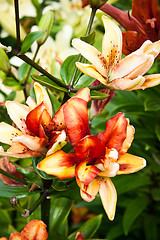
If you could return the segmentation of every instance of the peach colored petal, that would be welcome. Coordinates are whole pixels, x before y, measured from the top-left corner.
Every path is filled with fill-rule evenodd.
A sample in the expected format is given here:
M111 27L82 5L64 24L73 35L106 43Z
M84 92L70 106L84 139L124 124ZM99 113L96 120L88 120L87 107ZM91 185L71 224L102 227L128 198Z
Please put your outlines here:
M49 113L51 118L52 118L52 105L48 94L44 87L41 87L43 86L38 83L36 81L34 84L34 89L37 101L38 106L41 102L44 102L45 103L45 107L48 112Z
M110 162L112 161L107 160L105 164L105 168L104 165L102 168L102 164L96 164L95 166L100 169L102 169L100 173L98 175L102 177L112 177L116 176L119 169L119 164L115 162Z
M11 145L12 143L13 138L16 136L21 136L22 134L22 132L8 124L4 122L1 122L0 125L0 142L4 142L3 143Z
M46 240L48 236L48 234L46 228L47 227L44 223L44 222L39 220L33 219L35 220L30 221L21 232L21 236L24 237L25 237L29 240Z
M46 152L47 150L46 145L47 147L48 141L46 138L40 138L29 135L25 134L27 135L23 135L15 137L14 137L12 141L14 142L18 142L21 143L31 150L34 151L36 151L42 153L42 154Z
M123 143L121 150L119 151L119 155L122 155L127 152L130 147L132 142L134 138L135 129L134 128L132 125L128 125L127 128L127 136Z
M126 77L122 78L119 78L114 80L107 85L115 89L120 90L124 90L129 91L133 90L140 89L142 85L143 85L145 81L145 77L139 76L137 78L133 79L133 80Z
M83 88L78 91L75 95L74 97L80 98L88 102L91 100L90 93L90 89L86 87L87 88Z
M94 78L100 81L102 84L107 85L107 78L103 77L96 69L93 65L86 64L78 62L76 62L76 67L85 74Z
M110 82L116 79L120 78L127 77L131 79L137 78L140 75L142 75L146 73L152 65L154 61L154 59L153 55L141 54L143 55L134 54L132 53L124 58L115 66L110 74L109 79Z
M24 236L23 236L19 233L14 232L14 233L11 234L9 240L30 240Z
M133 155L129 154L130 153L125 153L125 154L121 156L117 162L120 166L119 171L118 170L117 175L123 174L127 174L136 172L142 169L146 166L146 160L143 158Z
M103 38L102 47L102 53L105 58L106 59L109 66L109 70L113 68L119 61L121 59L122 45L122 34L120 29L116 23L107 17L106 16L102 16L103 23L105 28L105 33Z
M26 117L29 112L29 107L28 107L25 105L18 103L20 102L11 101L7 101L6 103L6 107L9 115L12 120L20 130L24 133L28 133L28 131L25 123Z
M93 64L99 73L105 77L109 76L108 75L108 65L106 60L102 54L96 48L89 44L79 39L76 38L72 40L72 44L74 48L80 52L85 58Z
M34 109L36 106L37 108L37 105L34 99L29 96L26 101L26 103L29 107L29 109L30 111Z
M145 90L144 89L156 86L160 84L160 74L151 74L153 75L148 75L144 76L145 80L145 82L140 86L138 86L134 88L136 90L141 89Z
M144 53L148 54L152 54L154 57L155 58L156 58L160 51L160 40L158 41L157 41L153 43L152 43L149 45L145 47L144 52Z
M112 182L110 178L108 178L102 179L101 177L100 182L100 187L99 192L103 206L109 219L112 220L114 219L116 209L117 197L117 193L113 183Z
M88 185L83 184L77 177L76 179L77 183L81 190L81 192L80 190L81 196L85 201L90 202L95 199L95 197L97 194L99 190L99 180L95 178L96 179L92 179L94 180Z
M84 160L84 161L80 163L76 169L76 175L80 181L86 185L90 184L95 177L100 173L100 171L96 166L92 165L88 165L88 161Z
M54 175L61 179L65 179L74 177L75 175L75 169L74 156L71 152L71 154L68 154L62 151L63 150L59 150L45 158L37 165L37 169L41 170L47 173L48 174Z

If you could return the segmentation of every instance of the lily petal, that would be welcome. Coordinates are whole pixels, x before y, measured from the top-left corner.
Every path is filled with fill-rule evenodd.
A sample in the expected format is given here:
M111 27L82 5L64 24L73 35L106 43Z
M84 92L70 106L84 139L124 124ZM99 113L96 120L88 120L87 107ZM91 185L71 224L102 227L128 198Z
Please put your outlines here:
M35 151L42 153L45 153L47 150L46 145L48 144L48 140L45 138L40 138L29 135L25 134L27 135L23 135L15 137L14 137L12 141L14 142L18 142L23 144L30 149L30 150Z
M74 156L72 153L68 154L62 151L63 150L59 150L45 158L37 165L37 169L41 170L49 174L56 176L60 179L64 179L71 178L75 176L75 169Z
M87 103L91 100L90 93L90 89L86 87L87 88L83 88L78 91L75 95L74 97L80 98L86 101L87 101Z
M103 38L102 47L102 53L105 58L106 59L109 66L109 70L115 66L119 61L121 59L122 45L122 34L120 29L117 24L107 17L106 16L102 16L103 23L105 28L105 33Z
M88 163L85 159L84 161L80 163L76 169L76 175L79 179L80 181L86 185L90 184L95 177L100 173L100 171L96 166L92 165L88 165Z
M52 105L49 97L47 92L44 87L42 87L39 83L35 82L34 85L34 89L37 101L38 106L41 102L44 102L45 103L45 107L48 112L49 113L51 118L52 118Z
M37 105L33 98L29 96L26 101L26 103L29 107L29 111L33 110L36 106L37 108Z
M119 150L119 155L122 155L127 152L130 147L132 142L134 138L135 129L134 128L132 125L128 125L127 128L127 136L122 145L122 147L120 151Z
M28 107L25 105L18 103L20 102L12 101L6 101L6 107L9 115L12 120L16 125L24 134L27 133L28 133L28 131L25 123L26 117L29 112L29 107Z
M120 150L124 141L126 137L127 127L127 123L128 125L126 118L125 118L123 113L117 113L116 115L109 120L106 124L106 128L105 132L102 132L97 135L100 140L104 143L106 147L110 149L113 148L117 150L118 151Z
M123 155L122 155L118 161L116 162L120 165L119 172L118 170L117 175L123 174L127 174L136 172L140 170L146 166L146 160L143 158L133 155L127 153Z
M84 137L78 144L77 144L75 149L76 163L78 164L82 162L83 160L87 160L89 164L90 164L98 158L102 156L104 156L105 152L105 146L103 142L96 136L92 135Z
M94 78L100 81L102 84L107 85L107 79L100 74L93 65L86 64L78 62L76 62L76 67L85 74Z
M74 148L77 144L78 144L81 139L87 135L90 135L90 131L88 117L87 107L87 103L85 100L75 97L69 100L65 105L63 109L65 122L67 127L67 132L71 143Z
M1 122L0 125L0 142L2 142L6 144L12 145L12 141L15 136L19 136L22 135L22 132L8 124L4 122Z
M94 65L98 72L102 74L105 77L109 76L108 75L108 65L106 60L102 54L102 53L97 50L96 48L89 44L79 39L76 38L72 40L72 44L74 48L80 52L84 57Z
M21 232L21 236L24 237L25 237L29 240L39 240L37 239L46 240L48 236L48 234L46 228L47 226L43 223L45 222L35 219L31 221L30 221Z
M131 79L137 78L139 75L143 75L144 74L149 70L152 65L154 61L154 57L153 55L141 54L143 55L131 54L124 58L115 66L110 75L109 80L112 81L115 79L121 78L123 77L127 77Z
M146 75L144 76L145 80L143 84L140 86L138 86L134 88L136 90L141 89L145 90L144 89L156 86L160 84L160 74L153 74L151 75Z
M100 169L102 169L100 173L98 175L102 177L114 177L116 176L119 169L119 164L117 162L113 162L108 160L107 162L106 160L105 167L104 169L103 164L96 164L95 166Z
M114 219L116 207L117 199L117 193L113 183L112 182L110 178L108 178L102 179L101 177L100 182L100 187L99 192L103 206L107 214L109 219L112 220Z
M99 190L100 184L99 185L99 180L95 178L96 179L92 179L94 180L88 185L83 184L77 177L76 179L77 183L81 190L81 192L80 190L81 196L85 201L90 202L95 199L95 197L97 194Z
M118 90L124 90L129 91L134 90L142 88L141 87L145 82L145 77L139 76L137 78L133 79L134 80L127 78L129 77L119 78L114 80L108 84L111 87Z
M28 240L28 237L27 239L24 235L23 237L20 233L18 233L15 232L11 234L9 240Z

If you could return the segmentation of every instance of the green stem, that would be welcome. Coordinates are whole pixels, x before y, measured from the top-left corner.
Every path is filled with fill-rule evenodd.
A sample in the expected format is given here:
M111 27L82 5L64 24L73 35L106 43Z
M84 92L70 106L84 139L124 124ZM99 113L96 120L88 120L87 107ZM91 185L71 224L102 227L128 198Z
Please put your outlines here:
M17 50L19 53L21 49L20 38L20 27L19 12L19 7L18 0L14 0L15 9L16 23L16 28L17 42Z
M12 50L12 53L16 56L21 59L25 62L27 63L40 72L47 77L60 86L66 89L68 89L68 86L67 86L59 80L49 73L44 69L41 67L36 63L29 58L25 55L18 55L15 50Z
M47 226L47 230L49 233L49 224L50 220L49 222L50 216L50 207L51 199L49 197L45 197L44 201L41 203L41 219Z
M92 8L92 10L89 21L85 36L86 36L90 33L94 19L97 9L96 8ZM68 89L70 92L72 88L75 80L75 76L76 76L78 70L76 66L75 69L73 73L72 78L68 87ZM79 54L78 62L81 62L82 58L82 56L83 55Z
M25 185L27 185L26 181L23 180L5 171L1 169L0 168L0 173L16 181Z

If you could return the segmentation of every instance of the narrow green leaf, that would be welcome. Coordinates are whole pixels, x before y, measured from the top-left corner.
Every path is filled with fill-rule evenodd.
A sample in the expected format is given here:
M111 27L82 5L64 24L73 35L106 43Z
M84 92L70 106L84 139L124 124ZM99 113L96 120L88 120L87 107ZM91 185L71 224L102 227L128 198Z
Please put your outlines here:
M145 110L146 111L155 111L160 110L160 102L158 98L156 99L147 99L144 104Z
M77 231L71 234L68 238L70 240L74 240L77 232L83 233L85 237L85 239L92 238L97 231L100 226L102 219L102 215L100 214L84 223Z
M13 78L11 77L7 77L4 81L3 79L3 84L6 86L11 88L16 91L21 90L23 89L22 85Z
M158 124L157 123L155 130L158 140L160 141L160 125Z
M131 227L134 222L147 207L149 205L150 201L146 196L141 196L143 197L138 197L131 201L129 205L127 207L123 217L123 227L125 235L127 235L130 230Z
M109 95L105 93L99 92L101 91L92 90L91 93L91 99L94 100L102 100L108 97Z
M94 43L95 37L95 31L92 31L89 35L80 37L81 40L86 42L87 43L88 43L92 45Z
M158 235L157 221L158 219L153 215L146 214L144 217L144 227L145 239L148 240L156 240L160 237L158 237L159 233Z
M74 55L67 57L63 63L60 70L60 74L62 79L67 86L71 81L75 68L75 64L78 60L79 59L79 55ZM75 82L77 82L76 80L79 78L82 73L81 71L77 70L77 72L75 78Z
M24 40L22 44L22 45L21 49L20 54L22 54L26 53L34 42L35 41L43 37L45 33L44 31L38 31L36 32L32 32L27 35Z
M32 79L40 83L48 88L53 91L54 90L56 89L57 90L64 92L68 92L68 90L62 87L61 87L57 84L53 82L53 81L48 78L44 76L39 76L34 74L30 77L34 78ZM58 79L57 79L57 80L61 81Z
M62 198L53 199L51 203L52 208L51 206L50 219L50 227L51 231L56 231L58 234L58 231L62 226L66 220L70 212L72 204L72 200L65 198L62 197Z
M87 87L92 83L96 80L95 79L89 76L85 75L81 76L77 82L77 83L73 86L78 89Z

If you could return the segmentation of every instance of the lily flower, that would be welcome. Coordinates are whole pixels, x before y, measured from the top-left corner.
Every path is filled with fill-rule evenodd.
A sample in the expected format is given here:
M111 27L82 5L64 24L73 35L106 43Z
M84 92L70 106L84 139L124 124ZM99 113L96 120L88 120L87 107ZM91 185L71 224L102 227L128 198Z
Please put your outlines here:
M89 125L87 109L87 101L83 99L79 100L76 96L75 98L70 99L57 114L58 115L63 112L65 122L68 136L74 151L70 153L63 152L62 150L59 150L45 158L37 165L37 168L49 174L56 176L60 179L66 179L76 177L77 184L80 188L81 197L88 202L94 200L98 192L99 192L104 208L110 220L114 220L117 198L116 190L110 178L122 174L126 174L136 172L146 166L146 162L143 158L129 154L127 152L134 138L134 130L133 126L129 125L128 122L123 113L119 113L110 119L106 124L106 130L98 135L91 135Z
M11 234L9 240L34 240L32 239L39 240L37 239L46 240L48 236L48 234L46 228L46 226L43 221L42 221L35 219L31 221L24 227L24 229L19 233L15 232ZM3 236L0 240L6 240L8 239L4 237Z
M131 14L130 14L107 3L106 4L102 6L101 10L108 14L109 15L113 18L126 30L123 34L123 48L122 50L125 55L127 55L138 49L146 40L150 40L153 42L159 40L160 24L160 17L158 0L143 0L139 1L137 0L133 0L132 5L132 10Z
M154 62L154 58L159 54L160 50L160 41L154 42L153 44L150 40L145 41L141 47L136 51L125 57L126 58L121 59L122 47L122 34L117 24L110 19L105 16L102 17L105 29L105 33L103 38L102 47L102 53L95 48L89 44L79 39L73 39L72 44L86 59L92 63L92 65L77 62L76 64L77 68L81 70L85 74L97 79L103 84L108 86L108 88L120 90L127 90L127 91L140 89L144 89L150 87L157 86L160 82L160 74L156 74L148 75L143 76L150 68Z

